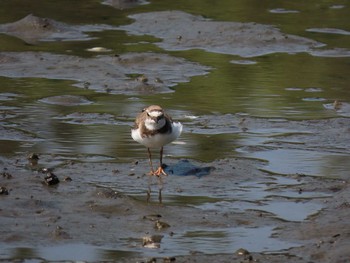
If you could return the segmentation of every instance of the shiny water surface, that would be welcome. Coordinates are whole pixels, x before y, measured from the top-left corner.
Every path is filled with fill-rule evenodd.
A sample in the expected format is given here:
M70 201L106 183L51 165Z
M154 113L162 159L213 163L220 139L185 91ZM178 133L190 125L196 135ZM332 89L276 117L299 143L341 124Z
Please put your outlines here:
M183 58L209 67L208 74L191 77L189 82L181 82L171 88L172 92L159 94L112 94L76 87L74 81L64 79L11 77L11 73L0 77L0 122L2 131L11 129L12 133L0 138L0 156L11 157L35 152L41 154L56 154L62 158L74 159L82 156L85 161L129 161L146 157L145 149L133 142L130 136L130 131L135 115L147 104L161 104L176 119L184 124L184 131L178 142L166 148L167 156L205 161L231 157L256 158L268 162L264 169L277 175L296 174L337 177L349 169L348 165L342 166L338 163L349 163L349 152L343 149L338 152L308 151L301 148L248 150L244 147L255 145L262 146L276 134L276 130L256 130L246 133L236 130L220 131L201 122L201 131L197 130L196 118L203 116L214 119L228 113L238 118L257 117L280 121L324 119L342 116L349 117L348 112L342 112L340 116L336 111L327 109L337 99L350 104L350 64L349 51L338 54L334 50L350 49L349 6L347 1L311 1L290 1L228 0L218 1L205 0L155 1L130 9L119 10L96 1L75 1L73 7L70 1L31 1L27 3L18 0L0 1L0 24L14 22L31 13L70 24L105 24L119 27L133 22L128 16L137 13L170 10L179 10L216 21L251 22L276 26L284 33L305 37L326 44L316 52L286 53L275 53L248 58L196 49L192 50L166 51L155 44L160 40L151 35L137 36L122 30L107 30L91 33L92 39L87 41L46 41L30 45L15 37L0 33L0 52L41 51L90 58L100 54L87 50L94 47L103 47L111 51L102 54L116 55L131 52L160 52ZM273 197L267 184L249 183L238 186L235 192L228 189L222 195L218 193L198 199L204 192L184 194L172 193L165 197L170 205L185 205L202 209L234 210L243 211L247 209L269 212L281 220L301 222L322 209L318 203L293 202L293 213L280 209L291 203ZM249 251L276 251L300 244L281 242L270 237L275 230L271 227L253 229L242 227L230 227L220 229L193 229L164 240L160 255L182 255L189 249L211 253L230 253L240 247L243 241ZM103 249L95 246L75 244L67 246L34 248L9 247L1 252L0 256L18 258L42 258L46 260L107 260L142 255L153 256L158 254L146 249L128 249L126 245ZM130 184L124 189L118 189L137 198L141 195ZM83 100L59 102L52 97L67 95ZM294 192L286 190L276 196L298 199ZM297 185L297 180L292 179L289 183L277 177L277 183ZM306 199L326 197L321 193L315 193ZM249 238L258 232L259 240ZM105 183L110 185L114 179L107 179ZM300 141L288 141L296 146ZM237 235L242 239L238 244L236 239ZM91 183L100 184L91 178Z

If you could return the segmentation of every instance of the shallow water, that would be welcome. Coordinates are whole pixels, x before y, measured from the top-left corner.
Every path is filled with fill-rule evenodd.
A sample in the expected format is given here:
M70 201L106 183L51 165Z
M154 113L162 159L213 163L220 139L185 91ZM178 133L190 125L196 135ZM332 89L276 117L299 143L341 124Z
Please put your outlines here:
M188 188L184 194L175 191L186 179L169 179L174 186L164 196L165 203L211 210L244 212L250 210L266 212L281 220L299 222L320 211L323 206L310 200L328 197L325 193L315 192L298 196L295 191L282 187L298 185L298 181L282 177L292 174L342 179L349 169L349 152L346 146L338 144L332 148L328 145L319 147L317 143L310 149L304 137L316 131L287 127L250 127L246 132L244 118L260 117L271 123L287 123L292 120L316 120L339 117L349 117L350 94L349 90L350 76L349 50L350 46L348 23L349 5L335 5L328 1L299 1L291 3L283 1L222 1L218 3L203 1L155 1L129 9L120 10L94 1L78 1L74 8L80 11L72 13L70 1L60 1L59 8L56 1L36 1L26 6L20 1L1 1L0 6L0 24L17 21L30 13L74 25L109 25L113 28L87 34L93 37L83 41L50 39L29 44L15 37L0 33L0 52L46 52L89 59L99 55L119 56L129 52L153 52L165 54L187 60L190 69L196 63L202 67L190 74L176 75L180 70L159 72L167 86L161 93L140 89L116 93L106 88L92 87L75 75L65 76L64 65L54 74L47 68L47 77L14 69L0 72L0 155L8 157L25 156L32 151L44 155L57 154L58 158L88 162L129 162L147 157L145 149L133 142L129 132L135 116L147 104L161 104L176 119L184 124L184 132L178 142L165 148L166 158L199 160L208 162L224 158L255 158L266 162L260 169L275 176L272 180L240 182L232 192L232 184L220 186L214 192L210 183L194 191ZM325 44L318 48L308 49L303 52L273 52L251 57L233 55L228 52L216 52L207 47L191 49L180 47L175 50L163 44L161 37L154 34L138 35L131 30L120 29L134 22L127 16L142 13L169 10L180 10L213 21L253 23L276 26L282 33L302 37ZM272 227L249 228L241 227L193 229L163 240L161 251L154 251L114 247L109 250L88 245L55 246L40 249L12 247L1 251L1 257L42 258L48 260L95 260L128 257L135 252L145 256L164 255L184 255L188 248L207 253L230 253L244 244L249 251L276 251L299 245L270 238L274 231ZM101 179L86 177L87 182L112 188L139 199L143 192L142 186L136 187L129 179L121 186L113 186L114 177ZM130 68L124 78L131 81L143 74ZM89 51L92 47L102 47L107 49L103 54ZM271 193L271 181L283 190ZM84 250L85 258L76 258L74 252ZM343 102L340 109L333 108L335 99ZM162 69L158 66L149 71L149 75ZM252 242L252 231L261 238ZM293 207L293 213L282 209L286 206ZM64 249L69 258L63 258L60 252ZM234 239L237 235L241 238L238 245Z

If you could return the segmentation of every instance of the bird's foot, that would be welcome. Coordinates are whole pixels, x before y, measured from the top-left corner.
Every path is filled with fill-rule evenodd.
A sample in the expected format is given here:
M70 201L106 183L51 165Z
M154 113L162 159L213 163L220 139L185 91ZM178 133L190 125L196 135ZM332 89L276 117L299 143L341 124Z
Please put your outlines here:
M168 175L161 166L155 171L151 171L150 174L155 176L159 176L158 177L162 175Z

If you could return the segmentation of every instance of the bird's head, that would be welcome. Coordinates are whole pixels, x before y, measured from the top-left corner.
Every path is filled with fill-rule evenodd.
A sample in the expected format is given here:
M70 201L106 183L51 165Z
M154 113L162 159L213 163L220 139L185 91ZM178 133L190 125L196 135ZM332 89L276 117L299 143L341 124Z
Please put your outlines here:
M144 109L143 111L146 115L145 124L146 128L150 130L158 130L162 128L166 123L166 122L163 109L159 106L155 105L153 105Z

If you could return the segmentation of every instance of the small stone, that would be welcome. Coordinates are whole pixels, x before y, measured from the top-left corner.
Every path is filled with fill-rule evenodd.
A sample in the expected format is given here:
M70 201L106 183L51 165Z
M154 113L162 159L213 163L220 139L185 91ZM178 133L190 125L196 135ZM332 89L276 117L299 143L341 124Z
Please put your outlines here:
M72 178L68 176L66 176L65 178L64 176L64 181L67 182L71 182L72 180Z
M46 184L49 185L55 185L59 183L59 180L57 176L51 172L48 172L45 177L44 179Z
M144 75L141 76L136 78L137 80L138 81L143 83L147 83L148 82L148 78Z
M244 258L244 259L251 260L253 259L249 251L248 251L245 249L242 248L238 249L235 253L235 254Z
M60 239L70 239L70 235L66 232L64 231L62 227L58 226L57 226L55 230L52 233L55 238Z
M7 188L2 186L1 188L0 186L0 195L8 195L9 193L7 189Z
M176 260L176 258L174 257L167 257L163 259L163 262L166 263L175 262Z
M150 248L160 248L160 243L163 237L163 235L151 235L153 236L149 236L143 237L142 241L143 247Z
M39 155L35 153L30 153L32 154L29 154L27 158L29 162L30 165L32 166L36 166L38 163L39 159Z
M11 174L7 172L4 172L0 174L4 177L3 178L7 179L11 179L12 177L12 175Z
M35 153L32 153L28 155L28 159L31 160L39 160L39 155Z
M156 220L155 224L155 228L159 230L167 228L171 227L170 226L170 225L166 223L159 220Z

